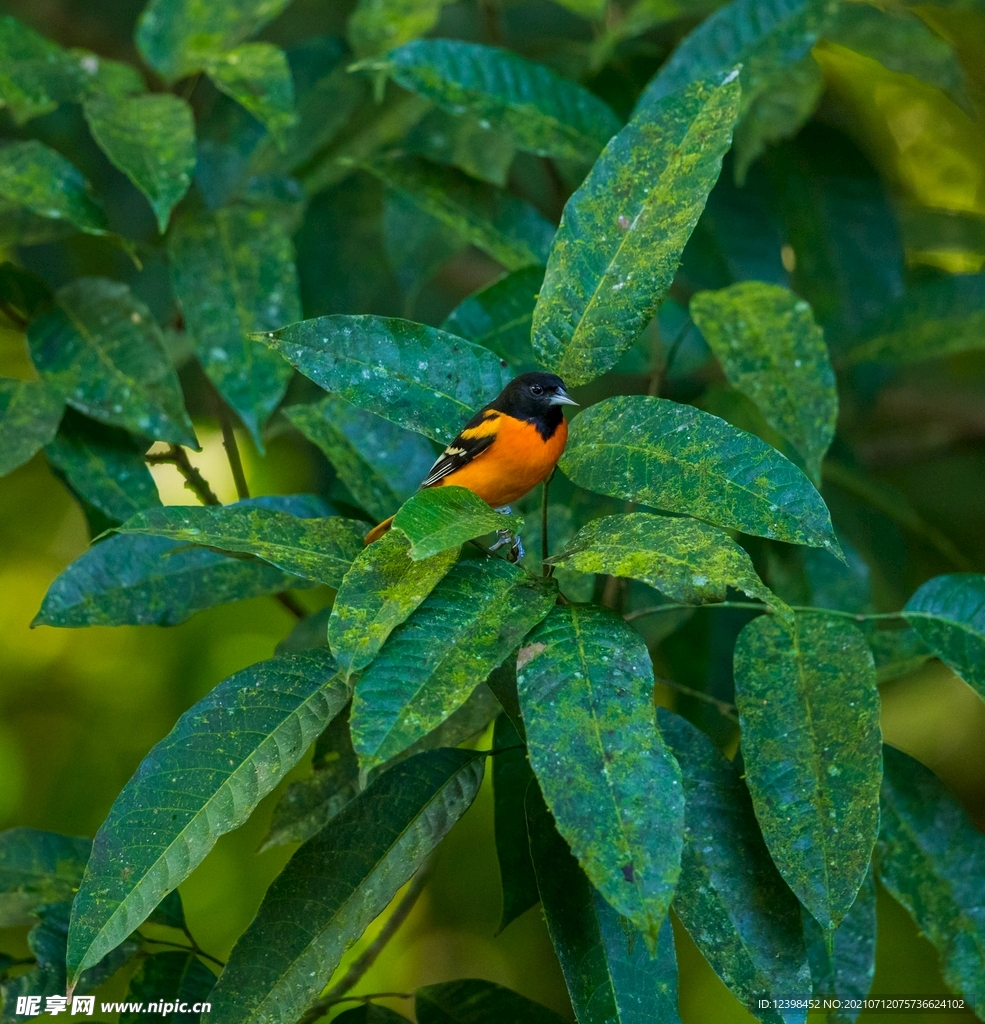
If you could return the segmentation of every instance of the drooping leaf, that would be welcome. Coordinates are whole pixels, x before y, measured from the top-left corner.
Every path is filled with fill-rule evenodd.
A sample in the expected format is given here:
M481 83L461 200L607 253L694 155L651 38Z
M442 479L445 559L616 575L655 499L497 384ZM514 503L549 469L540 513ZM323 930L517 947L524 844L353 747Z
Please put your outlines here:
M347 36L356 53L361 56L370 56L401 45L429 32L437 23L442 6L450 0L357 0L356 6L349 18Z
M700 292L691 299L690 313L719 362L729 382L755 404L769 425L786 438L801 456L813 481L820 481L820 466L834 436L838 410L838 398L834 375L821 329L817 326L808 303L778 285L754 281L739 283L716 292Z
M720 172L722 156L729 147L739 101L739 86L734 75L698 81L631 120L608 144L581 187L568 199L550 255L533 318L533 348L541 362L571 385L584 384L614 366L655 313L672 282L682 252Z
M142 961L137 971L130 980L126 998L130 1004L167 1003L190 1006L206 1001L216 981L216 977L195 954L172 950L151 954ZM162 1014L151 1011L142 1012L131 1009L123 1012L120 1017L120 1024L148 1024L159 1019ZM183 1013L175 1012L169 1015L176 1024L199 1024L201 1014L189 1012Z
M172 506L147 510L137 514L119 528L119 533L159 537L208 547L224 552L237 552L255 556L289 573L337 588L352 562L362 550L365 524L340 517L316 518L299 518L288 513L264 508L238 505L234 506Z
M4 476L26 462L55 437L64 409L64 400L58 391L43 381L29 381L0 378L0 476Z
M252 332L271 331L299 320L302 315L293 245L284 224L272 211L236 205L211 213L204 211L191 212L179 219L168 240L172 284L198 357L209 378L246 425L262 453L262 427L282 399L292 370L279 355L251 337Z
M680 1024L677 1005L678 972L671 920L666 916L660 929L654 958L634 928L611 907L591 885L556 828L536 784L529 788L526 807L531 851L548 930L563 973L578 1024Z
M36 140L14 142L0 148L0 198L45 218L67 222L79 230L93 235L104 235L108 232L105 214L89 183L72 163L59 153Z
M19 826L0 833L0 928L16 927L29 923L31 913L39 906L71 899L81 879L91 846L90 839L63 835Z
M652 955L679 876L684 809L679 767L656 729L653 700L653 669L644 639L610 611L592 606L556 606L541 625L527 637L519 655L517 680L530 761L559 829L591 881L605 899L641 933Z
M662 708L657 711L659 725L682 767L685 802L685 836L681 875L672 907L710 965L735 995L764 1024L792 1024L805 1021L805 1012L794 1007L784 1012L758 1006L758 999L785 998L782 993L809 991L810 977L802 935L799 903L778 873L758 828L749 795L736 770L701 731L682 718Z
M397 318L336 315L307 320L264 335L263 339L301 372L327 390L394 423L447 444L478 408L495 398L512 377L505 362L481 346L436 329Z
M903 612L905 619L937 656L956 672L985 699L985 574L960 573L935 577L921 586L908 601Z
M534 307L543 279L543 270L538 267L528 267L507 275L463 300L449 315L441 325L441 329L475 342L491 350L521 371L535 369L535 363L530 338Z
M880 708L873 658L859 629L846 620L811 612L798 616L793 634L767 616L748 622L737 640L734 655L736 698L742 732L746 778L766 843L784 879L823 928L835 929L851 908L865 876L879 829L878 791L882 774Z
M415 560L411 557L408 540L397 531L392 531L357 555L341 584L328 623L328 637L333 654L347 677L370 664L393 630L415 610L456 562L458 557L458 546L449 547L428 558Z
M175 625L186 620L197 611L223 603L310 585L305 581L259 560L222 555L210 550L155 537L117 535L100 542L71 564L52 584L32 625L70 626L138 624ZM256 498L225 508L260 507L318 519L328 513L322 502L303 495L286 498Z
M285 144L285 133L297 120L294 108L294 90L290 67L283 50L269 43L248 43L209 58L206 68L209 76L217 87L238 102L264 125L281 146Z
M475 979L460 979L416 989L414 1006L418 1024L503 1024L508 1021L512 1024L563 1024L565 1019L546 1007L527 998L503 986L488 981Z
M559 466L580 487L673 512L683 513L750 534L827 549L840 555L827 507L806 476L768 444L708 413L663 399L637 395L609 398L593 406L573 419L567 447Z
M324 648L259 663L227 679L181 717L172 732L153 748L115 802L93 842L93 850L74 907L67 962L72 979L114 947L143 922L162 898L189 875L222 835L242 825L259 802L302 757L307 748L349 698L346 686L337 678L335 662Z
M618 118L605 102L570 80L559 77L549 69L502 48L450 39L418 39L362 65L368 70L387 75L404 88L424 96L453 114L468 113L508 135L517 149L541 155L578 160L592 160L621 126Z
M254 920L237 944L212 996L212 1023L220 1024L294 1024L319 993L349 945L359 937L469 807L482 781L484 754L472 751L444 749L419 754L384 772L334 819L333 824L301 847L269 889Z
M435 455L432 445L418 434L404 430L375 414L357 407L333 394L314 404L288 406L283 412L305 437L320 448L360 506L380 521L390 515L417 489L433 464Z
M125 284L101 278L79 278L57 291L58 306L34 321L27 330L33 362L47 383L63 394L67 403L92 418L158 440L199 447L185 407L180 383L165 346L161 330L149 309L133 295Z
M147 198L153 208L160 233L166 230L172 209L188 191L196 161L194 120L191 108L185 100L167 93L155 93L135 96L112 97L106 96L94 97L85 103L84 110L92 135L112 163L123 172Z
M392 758L440 725L518 645L524 636L547 614L556 597L556 586L498 558L458 562L406 621L394 629L373 662L362 672L356 687L351 720L353 743L365 771Z
M886 747L884 751L885 767L881 804L882 817L876 864L879 881L907 909L920 930L938 950L943 977L949 989L966 997L969 1006L980 1007L985 1003L985 928L981 913L981 894L985 885L985 837L973 825L964 809L932 772L902 752Z

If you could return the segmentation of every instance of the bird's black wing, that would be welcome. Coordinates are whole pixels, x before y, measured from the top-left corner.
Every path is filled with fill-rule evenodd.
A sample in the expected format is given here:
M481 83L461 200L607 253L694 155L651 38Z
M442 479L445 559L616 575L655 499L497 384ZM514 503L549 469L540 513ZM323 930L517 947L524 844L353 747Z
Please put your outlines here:
M492 410L484 409L469 421L459 434L438 457L419 487L424 488L433 486L469 463L489 447L495 441L496 433L491 421L498 419L500 414Z

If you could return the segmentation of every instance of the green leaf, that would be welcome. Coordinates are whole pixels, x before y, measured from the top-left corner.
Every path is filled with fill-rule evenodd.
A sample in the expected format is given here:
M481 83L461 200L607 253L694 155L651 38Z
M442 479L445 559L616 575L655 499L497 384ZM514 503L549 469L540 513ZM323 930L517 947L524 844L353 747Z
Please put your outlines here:
M336 676L335 662L324 648L262 662L231 676L182 716L169 735L153 748L116 800L93 842L93 850L75 903L69 939L68 964L72 981L138 927L167 893L183 881L204 858L220 836L241 826L262 798L270 793L349 698L347 688Z
M64 395L68 404L96 420L152 438L199 448L185 407L180 382L165 347L161 330L149 309L133 295L125 284L100 278L79 278L57 292L58 306L33 322L27 329L32 358L43 379Z
M0 927L6 928L22 926L31 922L31 915L40 905L71 900L81 880L91 846L90 839L63 835L19 826L0 833Z
M381 1004L365 1003L360 1006L342 1013L334 1019L334 1024L405 1024L408 1019Z
M28 381L0 378L0 476L4 476L28 461L55 437L64 409L64 398L44 381Z
M327 390L394 423L447 445L476 410L495 398L512 377L505 362L485 348L439 330L406 320L377 316L350 316L338 315L307 320L265 335L263 339L301 372Z
M739 86L733 74L720 79L696 82L632 119L606 147L582 185L568 200L552 247L533 320L533 348L541 362L571 385L582 385L613 367L656 312L671 284L682 253L720 171L722 157L729 146L739 103Z
M74 561L51 585L33 624L67 627L136 624L174 625L184 621L197 611L224 603L309 585L304 581L258 560L227 556L202 548L157 537L118 535L107 538ZM225 508L259 507L319 518L328 512L317 498L313 509L305 495L288 498L257 498Z
M483 777L483 753L443 748L404 761L382 774L335 818L331 825L301 847L269 889L254 920L234 948L212 997L212 1024L294 1024L321 991L347 949L385 907L472 803ZM300 913L304 928L298 927Z
M488 122L468 114L457 115L435 107L407 133L404 144L408 152L417 154L433 162L458 167L471 177L505 188L516 151L510 136L503 131L494 129Z
M362 672L356 687L351 720L353 743L365 771L394 757L444 722L518 645L527 632L547 614L556 597L556 586L500 559L490 558L458 562L409 618L394 629L373 662Z
M384 248L389 262L404 293L403 309L412 309L423 286L429 282L439 270L468 244L463 237L422 209L403 192L385 189L382 225Z
M548 930L563 973L578 1024L681 1024L677 1006L678 973L672 926L668 915L661 926L653 958L633 927L613 909L591 885L558 832L536 785L527 790L527 819L531 849Z
M903 611L904 618L936 655L958 674L985 699L985 574L960 573L935 577L921 586L908 601Z
M932 772L902 752L886 747L884 751L885 767L881 805L882 818L876 865L880 883L907 909L920 930L938 951L943 977L949 989L964 996L972 1007L985 1005L985 928L981 915L981 895L985 881L985 837L974 826L963 807L944 787Z
M370 56L400 45L427 33L436 25L442 6L451 0L357 0L355 8L349 16L347 34L354 51L361 56Z
M35 274L8 260L0 264L0 306L7 315L12 310L23 320L28 322L49 309L54 303L54 296L44 281Z
M528 267L509 274L463 300L449 315L441 325L441 329L478 343L491 350L521 371L535 369L535 361L530 340L534 307L543 281L543 270L538 267Z
M119 533L161 537L207 547L224 552L237 552L255 556L289 573L337 588L357 555L362 551L365 523L339 517L317 518L298 518L284 511L241 506L172 506L145 510L133 517L119 528Z
M135 96L111 97L94 97L84 104L84 113L94 138L113 165L123 172L147 198L153 208L160 233L166 230L172 209L188 191L196 162L194 117L191 108L185 100L165 92Z
M247 427L261 452L263 426L283 397L292 373L289 366L274 352L251 337L254 332L266 332L297 321L302 315L293 245L288 231L273 211L235 205L212 213L202 210L189 213L178 220L169 239L171 281L197 355L211 381Z
M530 761L560 831L593 884L605 899L641 932L653 956L679 873L684 810L679 768L656 729L653 700L653 668L643 638L612 613L594 606L556 606L520 649L517 680Z
M217 0L205 4L197 0L151 0L141 15L136 30L137 47L148 64L170 82L205 68L209 59L231 49L275 18L288 4L290 0Z
M457 545L436 553L433 557L415 560L411 556L407 539L398 532L391 531L361 552L354 560L339 588L328 623L328 636L331 649L347 678L371 663L392 631L409 617L456 562L459 554Z
M510 270L546 263L555 231L554 226L529 204L494 186L475 181L454 169L435 165L416 157L392 157L361 165L390 188L403 194L407 199Z
M565 1019L541 1004L534 1002L503 986L488 981L475 979L460 979L416 989L414 1008L418 1024L503 1024L508 1021L512 1024L564 1024Z
M505 132L517 149L543 156L592 161L621 126L619 119L606 103L574 82L556 75L549 69L502 48L449 39L418 39L361 66L369 70L387 75L404 88L425 97L455 115L467 113L498 130Z
M550 564L589 573L601 573L639 580L659 590L674 601L697 604L725 600L729 586L763 601L783 616L793 616L788 608L759 579L748 554L723 531L698 521L655 516L647 512L597 518L581 529L559 554L547 559Z
M294 106L294 86L290 68L283 50L269 43L248 43L209 58L206 67L207 73L216 86L239 103L267 128L279 146L286 146L285 132L297 122Z
M334 395L329 395L317 404L289 406L282 411L293 425L323 452L358 504L379 521L387 517L415 492L419 484L427 475L436 458L432 444L418 434L404 430L375 414L357 407Z
M652 397L633 395L605 399L574 418L560 467L572 481L588 490L703 519L713 524L759 536L827 549L841 556L826 505L803 472L763 441L695 408Z
M216 980L215 976L195 954L175 950L154 953L143 959L137 971L130 980L126 996L128 1003L157 1003L186 1004L190 1006L207 1000ZM150 1024L160 1019L161 1013L126 1010L120 1015L120 1024ZM199 1024L200 1014L174 1012L169 1015L174 1024Z
M835 379L821 329L817 326L809 304L781 286L751 281L739 283L717 292L698 292L690 302L691 315L732 385L755 404L769 425L787 439L801 456L813 481L819 481L822 461L834 437L838 411L838 398Z
M75 166L57 152L35 140L11 143L0 149L0 198L45 218L64 221L89 234L102 235L107 234L107 221L100 202L93 193L91 186Z
M771 1009L759 1010L758 999L786 998L783 993L808 993L810 977L801 930L800 905L777 871L760 834L749 795L736 770L701 731L681 717L661 708L657 713L660 728L682 767L685 802L685 838L680 879L672 907L707 961L740 1002L766 1024L803 1022L804 1012L793 1008L784 1013Z
M882 771L880 705L872 656L860 631L850 622L816 613L799 614L793 634L769 617L759 617L746 625L737 639L734 655L736 698L742 732L746 777L766 843L784 879L823 928L836 929L853 904L868 868L879 825L878 794Z
M933 653L914 629L901 629L899 630L879 630L868 635L867 640L874 657L879 684L912 672L921 667L932 657Z

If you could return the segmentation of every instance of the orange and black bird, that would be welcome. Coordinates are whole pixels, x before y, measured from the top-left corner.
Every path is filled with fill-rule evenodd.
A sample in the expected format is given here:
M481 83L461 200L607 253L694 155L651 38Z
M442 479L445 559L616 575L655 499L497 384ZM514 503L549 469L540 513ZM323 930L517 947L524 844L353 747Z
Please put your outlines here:
M517 500L551 475L565 447L568 432L561 406L579 404L570 398L561 379L556 375L544 372L530 372L518 376L507 385L498 397L473 416L450 445L444 449L421 484L421 488L450 485L468 488L493 507L504 507ZM374 528L366 535L365 544L371 544L390 529L392 517Z

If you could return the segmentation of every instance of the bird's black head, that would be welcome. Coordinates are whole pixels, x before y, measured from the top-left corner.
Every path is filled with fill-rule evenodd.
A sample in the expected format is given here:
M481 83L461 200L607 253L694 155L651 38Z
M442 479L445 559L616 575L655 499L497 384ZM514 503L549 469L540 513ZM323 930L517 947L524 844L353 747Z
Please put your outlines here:
M490 406L496 410L519 419L527 420L535 423L543 436L549 437L562 421L561 405L578 405L568 394L563 381L558 376L545 372L529 372L514 378Z

